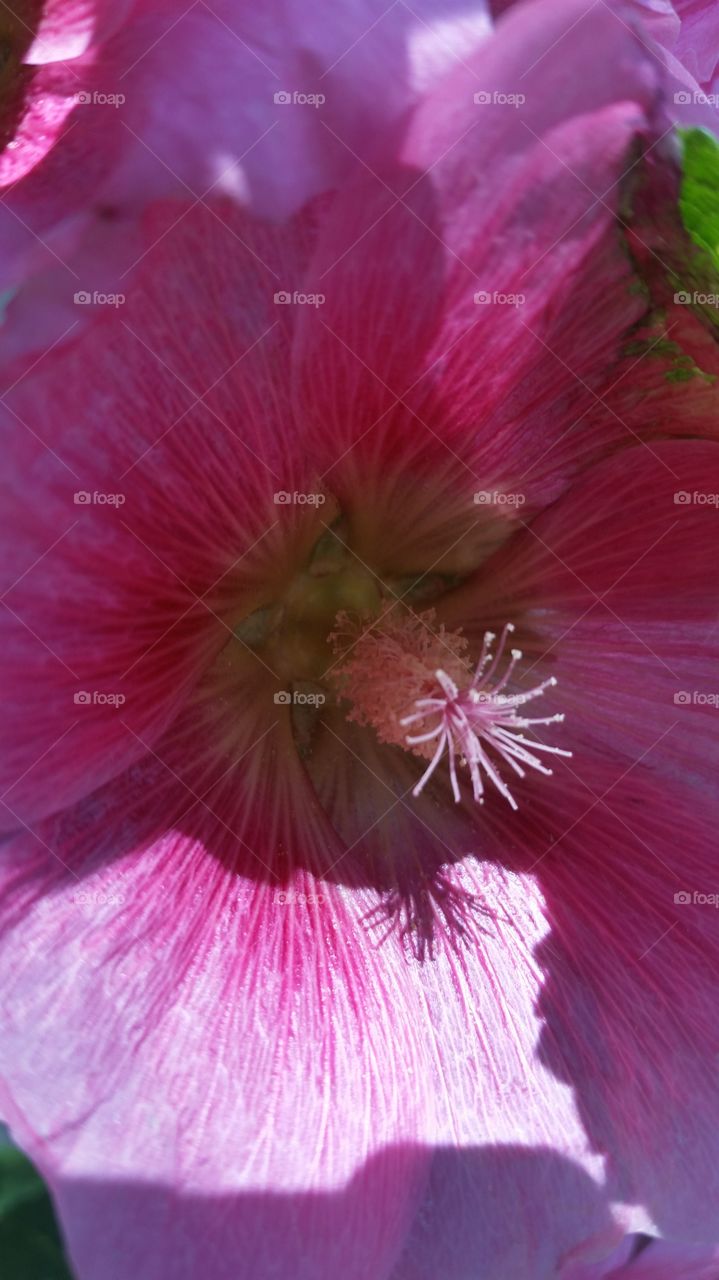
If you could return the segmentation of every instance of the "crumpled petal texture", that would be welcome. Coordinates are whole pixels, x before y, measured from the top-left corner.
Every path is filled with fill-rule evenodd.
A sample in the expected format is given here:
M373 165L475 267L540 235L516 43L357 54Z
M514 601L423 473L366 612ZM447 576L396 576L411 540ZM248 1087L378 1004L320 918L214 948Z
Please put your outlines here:
M364 162L377 163L396 149L406 114L421 91L490 29L483 0L467 5L424 0L411 8L368 0L338 6L279 2L260 7L245 0L215 0L212 5L165 0L108 6L101 0L48 0L36 38L24 61L33 68L14 139L0 158L0 187L6 186L0 214L1 289L18 288L30 277L35 312L38 292L54 339L71 323L73 294L79 290L122 290L118 281L147 248L138 238L137 219L148 200L167 196L201 199L226 195L273 219L289 215L316 193L333 187ZM9 308L0 358L41 345L23 289ZM101 240L101 258L86 247Z

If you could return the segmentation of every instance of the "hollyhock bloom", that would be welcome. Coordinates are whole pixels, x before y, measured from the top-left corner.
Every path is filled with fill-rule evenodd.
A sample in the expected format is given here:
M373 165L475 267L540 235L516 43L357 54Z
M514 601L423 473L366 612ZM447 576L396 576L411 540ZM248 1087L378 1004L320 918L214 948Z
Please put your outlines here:
M661 1233L675 1241L675 1280L716 1244L718 1023L713 992L719 940L711 850L716 823L717 347L688 306L675 324L659 315L639 271L676 220L640 193L677 189L655 59L606 6L565 1L522 8L418 104L398 162L360 175L274 230L225 201L153 205L143 227L150 244L123 308L109 309L74 343L14 372L5 394L4 735L2 902L2 1112L51 1185L79 1280L303 1276L421 1280L606 1274L650 1275L626 1233Z
M418 95L490 27L483 0L419 0L410 8L377 0L306 5L299 0L259 6L249 0L201 0L189 5L182 0L45 0L38 35L26 55L6 128L10 140L0 158L0 290L17 289L28 276L31 282L10 305L4 349L14 355L20 347L47 345L80 319L72 300L77 291L118 292L118 282L146 250L136 222L148 200L166 195L202 200L225 193L271 217L285 216L311 196L334 185L363 159L376 163L392 151L407 111ZM29 17L15 24L26 44L32 35Z

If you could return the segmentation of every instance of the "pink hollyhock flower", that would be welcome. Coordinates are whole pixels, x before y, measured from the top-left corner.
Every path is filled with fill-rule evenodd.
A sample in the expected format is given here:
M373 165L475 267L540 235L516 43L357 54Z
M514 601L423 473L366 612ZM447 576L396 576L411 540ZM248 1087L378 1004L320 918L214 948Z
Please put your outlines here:
M118 282L148 247L138 239L136 221L149 200L167 195L200 200L226 194L273 218L290 213L311 196L336 184L362 159L378 164L395 147L406 113L420 92L489 28L483 0L439 5L433 0L387 6L380 0L308 5L296 2L259 6L242 0L125 2L106 7L102 0L54 0L45 4L40 32L25 57L24 77L15 94L20 123L6 125L11 140L0 158L0 291L17 288L29 275L31 283L10 306L5 352L51 343L79 319L72 297L78 291L118 292ZM19 34L30 40L30 27L18 22Z
M74 343L14 372L5 394L4 735L2 901L2 1112L51 1185L79 1280L303 1277L396 1280L566 1276L568 1267L609 1260L627 1232L664 1233L686 1254L716 1244L717 1143L715 970L719 946L712 850L716 819L717 360L715 344L687 307L669 335L642 281L640 254L673 237L673 208L653 195L677 180L660 140L664 129L656 60L604 4L523 7L418 104L398 163L362 173L275 230L225 201L154 205L144 221L150 244L123 307L110 308Z

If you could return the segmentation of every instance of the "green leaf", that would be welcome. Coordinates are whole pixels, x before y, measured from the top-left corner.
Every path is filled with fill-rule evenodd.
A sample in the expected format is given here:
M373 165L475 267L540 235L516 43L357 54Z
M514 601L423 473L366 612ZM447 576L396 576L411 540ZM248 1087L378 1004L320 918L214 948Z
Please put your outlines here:
M683 224L694 243L708 253L715 269L719 272L719 140L707 131L696 128L678 131L683 150L683 174L680 195L680 208Z
M49 1196L42 1181L32 1165L16 1148L0 1145L0 1254L3 1280L72 1280L72 1275L64 1258L62 1245Z

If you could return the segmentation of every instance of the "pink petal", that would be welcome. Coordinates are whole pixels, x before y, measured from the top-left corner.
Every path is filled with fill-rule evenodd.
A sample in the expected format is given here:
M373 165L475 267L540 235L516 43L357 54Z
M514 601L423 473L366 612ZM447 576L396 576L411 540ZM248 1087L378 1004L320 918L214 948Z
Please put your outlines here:
M649 48L653 48L667 72L668 106L672 119L716 129L716 98L709 96L716 91L719 35L719 17L711 0L627 0L606 4L616 15L617 19L635 28L639 36ZM492 0L492 13L496 19L516 7L517 0ZM553 6L549 0L543 0L547 19Z
M3 1113L52 1186L79 1280L134 1273L146 1277L209 1277L290 1275L300 1263L313 1277L386 1275L406 1233L427 1161L417 1141L434 1109L423 1042L415 1033L422 1011L399 949L380 953L368 944L361 921L371 894L318 879L317 872L340 863L344 852L307 785L290 735L288 711L272 701L276 683L250 658L239 659L220 703L211 689L138 766L79 807L5 847L4 888Z
M709 0L676 0L675 7L681 19L681 26L676 51L677 55L699 84L711 91L716 85L717 64L719 60L719 17L716 6Z
M296 278L302 249L300 234L279 249L271 232L245 250L239 213L233 225L223 223L228 206L190 211L171 206L150 216L147 231L155 246L143 261L125 303L97 308L97 321L69 351L54 349L28 373L19 365L5 399L9 465L4 513L8 551L3 576L5 829L57 810L123 769L141 753L122 721L149 742L166 726L230 631L233 620L257 608L290 561L312 545L322 527L317 511L301 522L296 508L278 517L274 491L312 488L307 462L287 442L292 420L275 373L287 356L284 311L273 303L275 287ZM83 692L102 700L78 705L74 698ZM119 709L106 695L126 699Z
M538 868L553 931L542 958L548 975L540 1006L546 1023L541 1059L573 1087L593 1148L607 1152L609 1197L643 1205L662 1233L681 1242L712 1244L716 1239L717 1101L713 1079L718 1045L715 999L711 974L718 958L719 933L711 838L716 819L716 804L653 774L649 765L642 761L618 784L608 769L597 797L585 796L587 815L549 851Z
M481 576L443 603L442 617L452 628L463 622L477 646L489 618L515 621L530 682L552 673L558 678L558 698L567 717L562 742L576 751L571 770L587 778L586 749L610 752L620 772L642 757L652 769L711 782L716 772L717 659L716 638L717 560L713 546L719 499L719 443L683 441L638 446L593 469L561 501L535 521L484 569Z
M595 1263L573 1263L561 1272L559 1280L714 1280L719 1262L719 1252L711 1246L676 1245L660 1240L650 1240L646 1237L627 1237L611 1256Z
M592 756L592 791L560 768L553 779L526 780L518 816L488 802L480 814L457 816L439 787L428 804L409 799L413 763L372 745L372 734L331 721L332 733L309 765L323 803L350 846L350 855L407 908L396 908L396 930L407 923L409 906L420 904L423 886L437 924L434 959L418 971L428 1004L421 1034L431 1028L438 1052L437 1103L465 1150L459 1153L444 1130L425 1199L394 1280L458 1280L468 1274L555 1276L561 1260L579 1248L605 1256L623 1230L645 1230L655 1214L664 1230L684 1240L711 1236L716 1194L716 1127L711 1075L716 1034L712 978L719 938L719 918L710 905L675 905L677 886L713 886L711 855L712 805L665 780L661 787L642 763L618 785L615 763L604 753ZM574 1087L598 1163L594 1164L551 1076ZM475 893L478 914L468 914L470 944L451 946L451 889L460 921L463 895ZM545 1021L537 1054L528 997L535 979L534 958L545 975L538 1008ZM682 814L682 844L675 838L675 814ZM665 1122L672 1139L671 1157L665 1151ZM691 1173L684 1172L686 1150L692 1150ZM687 1092L675 1088L676 1079L691 1081ZM541 937L545 909L552 930Z
M521 489L525 516L559 492L578 466L626 433L610 414L575 433L569 427L589 416L626 333L645 309L617 235L615 218L622 180L633 163L634 147L654 137L659 70L644 48L604 5L587 7L575 1L553 6L550 20L543 4L526 5L499 27L496 35L428 95L416 113L403 152L404 167L364 174L338 196L308 274L311 287L327 295L323 308L302 314L297 347L297 399L316 448L325 455L333 484L351 500L360 470L385 476L400 465L417 473L426 454L426 473L405 488L430 485L429 473L438 476L437 508L463 487L470 507L473 490ZM523 94L524 105L474 104L475 92ZM521 305L475 302L476 294L525 298ZM572 77L566 76L567 40L571 45ZM505 507L503 516L516 522L516 508ZM573 21L577 30L561 39Z
M41 17L36 36L24 59L28 64L41 64L77 58L85 54L92 45L100 42L123 20L131 6L130 0L44 0Z
M538 1048L538 1062L570 1087L588 1134L591 1150L605 1159L599 1202L614 1205L614 1221L587 1214L592 1188L559 1158L570 1136L555 1112L556 1130L542 1159L526 1145L527 1115L551 1125L547 1108L556 1106L556 1094L527 1092L513 1079L505 1106L504 1140L514 1129L522 1154L500 1147L462 1168L438 1153L427 1197L394 1280L458 1280L469 1274L555 1276L564 1260L584 1251L605 1257L622 1230L648 1230L652 1222L685 1246L714 1241L717 1186L717 1103L713 1080L717 1035L713 973L718 959L719 921L712 905L674 905L678 885L714 885L710 847L716 809L666 783L661 787L641 768L609 793L613 772L597 763L595 775L607 804L571 792L566 782L531 784L522 809L522 829L507 834L507 860L521 866L523 837L529 823L537 833L549 817L554 834L536 842L532 866L546 901L551 933L534 949L545 978L537 1009L545 1022ZM429 1014L449 1060L456 1043L439 992ZM477 1090L475 1108L485 1126L486 1083ZM681 846L675 836L677 813L682 815ZM511 1033L493 1038L498 1053ZM491 837L483 841L483 853L492 848ZM478 977L471 992L484 990Z
M421 810L395 802L405 789L367 735L336 739L316 785L345 841L336 841L301 777L283 710L274 729L273 683L247 658L219 707L212 687L144 763L73 813L39 828L41 841L6 850L6 946L14 977L6 993L2 1047L10 1124L52 1183L80 1280L113 1275L119 1261L151 1280L197 1269L187 1230L211 1229L215 1254L202 1260L209 1280L232 1276L227 1254L241 1238L247 1274L262 1280L304 1261L317 1280L336 1274L342 1248L357 1277L461 1280L470 1265L491 1274L552 1276L577 1248L646 1227L648 1209L676 1236L701 1230L714 1213L717 1126L710 1123L712 1095L700 1091L716 1035L711 977L716 960L717 917L704 906L675 907L675 882L705 884L709 828L703 805L640 771L614 788L606 807L561 777L528 784L521 823L497 806L478 823L442 830L442 858L454 847L466 863L448 872L454 894L474 893L481 910L469 947L449 938L425 964L391 938L372 946L367 917L381 902L377 855L436 859L437 834ZM429 1150L434 1160L426 1200L410 1225ZM593 776L602 796L615 780L613 767L598 759ZM670 814L688 813L677 850ZM572 1085L595 1151L588 1146L567 1083ZM170 1214L168 1188L180 1185L180 1213ZM686 1104L672 1087L675 1077L691 1083ZM234 702L244 712L228 725L225 709ZM693 1152L692 1177L686 1180L686 1147Z
M108 68L112 76L114 58L128 79L128 121L148 150L136 147L128 158L125 176L136 181L142 176L161 195L174 175L202 194L211 183L236 194L263 214L288 215L316 193L334 186L355 167L357 155L375 162L392 151L408 107L413 105L420 83L436 78L489 30L484 1L449 6L442 24L436 22L436 5L423 0L411 10L401 5L388 8L381 0L359 0L343 5L272 4L263 8L221 0L211 11L205 5L189 9L175 1L155 5L128 30L128 40L107 51ZM283 97L297 93L322 95L319 105L286 102ZM422 65L421 46L432 46L431 73ZM186 94L188 58L193 62L192 95ZM242 101L238 110L237 85L242 84Z
M66 266L65 283L83 264L83 243L103 229L107 216L137 218L149 200L166 196L206 198L226 195L269 216L288 216L314 195L337 184L367 156L373 163L396 150L406 114L420 92L489 30L484 0L476 0L437 22L432 2L387 7L382 0L318 8L284 3L262 8L233 0L215 0L214 6L159 0L131 7L79 0L53 0L30 55L36 63L72 58L52 74L37 73L22 123L0 163L0 184L9 184L0 231L5 289L38 272L51 277L59 258ZM321 107L284 101L285 93L321 94ZM64 68L69 90L57 101L57 78ZM52 305L58 281L45 283ZM71 128L60 127L72 109ZM24 331L21 341L33 343L31 331Z

